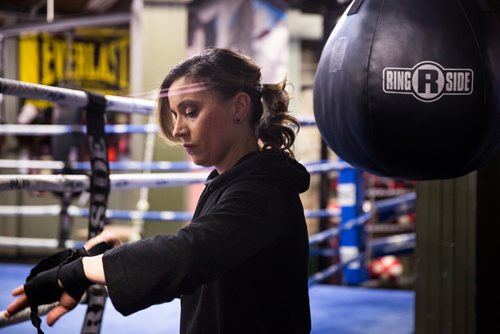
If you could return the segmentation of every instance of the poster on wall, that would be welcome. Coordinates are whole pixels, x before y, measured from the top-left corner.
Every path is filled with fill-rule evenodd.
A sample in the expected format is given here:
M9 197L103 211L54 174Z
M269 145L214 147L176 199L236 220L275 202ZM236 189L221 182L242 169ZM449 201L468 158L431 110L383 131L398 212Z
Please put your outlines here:
M278 82L284 79L287 73L289 50L288 46L289 34L286 8L281 1L245 0L217 0L211 1L196 2L189 7L189 33L188 49L190 54L196 53L207 47L224 47L242 51L251 57L262 67L263 82Z

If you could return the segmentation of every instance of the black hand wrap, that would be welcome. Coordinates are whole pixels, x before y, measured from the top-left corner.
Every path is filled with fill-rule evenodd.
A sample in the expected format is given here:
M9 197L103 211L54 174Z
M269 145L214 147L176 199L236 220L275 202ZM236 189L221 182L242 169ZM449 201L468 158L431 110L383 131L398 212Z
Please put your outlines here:
M58 277L59 267L56 267L45 271L38 274L30 280L24 285L24 291L26 295L31 306L37 306L54 302L59 300L61 295L62 291L58 284Z
M89 252L83 248L78 248L68 249L64 250L49 256L41 260L36 266L32 268L29 275L26 279L26 282L30 281L33 278L40 273L56 267L64 263L67 263L75 260L78 258L89 255Z
M85 256L93 256L101 254L111 248L106 242L102 242L87 251L83 247L79 248L67 249L47 257L43 259L31 270L24 286L24 290L31 308L31 313L30 317L33 325L37 330L38 334L43 334L41 327L41 321L38 315L38 306L58 301L63 291L59 286L58 279L61 280L65 291L78 302L91 283L86 277L84 273L81 258Z
M47 257L41 260L36 266L32 268L30 274L26 279L27 283L29 281L38 274L53 268L62 264L71 262L79 258L86 256L93 256L98 255L103 253L107 250L111 248L106 242L101 242L87 251L84 247L78 248L67 249L54 254Z
M85 274L82 262L82 257L72 262L61 266L59 270L59 279L63 286L64 291L68 293L71 297L77 301L79 301L85 292L93 283L89 280L88 280Z

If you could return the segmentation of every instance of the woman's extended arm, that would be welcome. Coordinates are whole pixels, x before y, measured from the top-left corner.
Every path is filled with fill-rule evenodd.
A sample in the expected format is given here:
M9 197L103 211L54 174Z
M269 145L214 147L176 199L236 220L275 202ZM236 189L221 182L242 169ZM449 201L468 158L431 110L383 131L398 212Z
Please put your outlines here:
M103 255L101 255L90 257L84 257L82 260L85 275L87 279L94 283L99 284L105 284L105 278L102 259Z
M87 279L94 283L103 284L105 283L104 273L102 263L102 255L91 257L84 257L85 261L83 270ZM50 311L47 316L47 323L51 326L63 315L75 307L78 301L77 301L65 292L63 292L60 299L60 305ZM28 300L25 293L23 284L12 291L12 295L17 298L7 307L5 315L8 316L12 315L29 306ZM111 233L104 232L86 242L84 246L87 251L100 243L105 242L112 247L118 247L121 243L120 239ZM62 286L60 280L58 285Z

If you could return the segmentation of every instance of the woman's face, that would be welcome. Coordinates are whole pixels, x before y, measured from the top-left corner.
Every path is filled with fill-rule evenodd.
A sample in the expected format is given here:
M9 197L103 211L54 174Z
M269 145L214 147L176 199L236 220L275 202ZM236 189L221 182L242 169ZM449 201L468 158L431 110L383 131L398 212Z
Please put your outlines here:
M195 164L208 167L213 166L221 173L231 167L236 162L234 157L237 152L238 132L233 120L235 105L234 99L222 100L216 91L200 84L194 84L182 77L173 82L169 89L168 97L171 111L174 115L175 123L173 131L173 135L180 140L187 154L191 156Z

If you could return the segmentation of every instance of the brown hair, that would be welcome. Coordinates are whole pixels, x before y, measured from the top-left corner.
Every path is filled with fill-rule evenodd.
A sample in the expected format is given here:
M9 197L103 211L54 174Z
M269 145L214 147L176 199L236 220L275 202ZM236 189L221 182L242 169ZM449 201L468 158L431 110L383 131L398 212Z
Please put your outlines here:
M197 83L201 83L216 90L222 98L230 98L241 92L248 93L251 99L252 111L251 125L254 129L256 137L262 142L262 149L268 149L276 151L281 151L293 157L291 149L295 139L296 133L292 127L295 126L298 132L299 123L289 112L288 107L290 98L285 89L286 79L276 84L261 84L261 74L260 67L250 58L244 54L227 49L219 48L210 48L180 63L169 72L162 83L160 89L160 93L157 103L156 115L160 128L160 134L166 139L176 142L180 140L173 136L174 119L170 109L167 93L173 82L182 77L186 77Z

